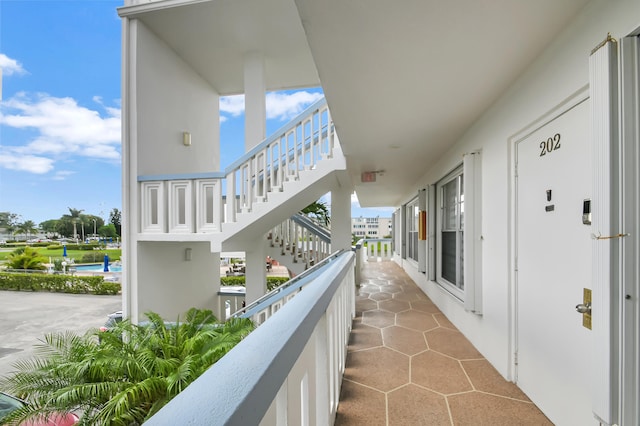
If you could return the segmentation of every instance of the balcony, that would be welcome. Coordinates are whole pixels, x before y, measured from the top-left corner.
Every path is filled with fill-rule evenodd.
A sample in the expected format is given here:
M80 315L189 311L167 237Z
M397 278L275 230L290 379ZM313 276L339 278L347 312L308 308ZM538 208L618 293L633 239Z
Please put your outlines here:
M265 308L247 306L247 314L258 314L260 327L150 420L147 424L314 425L403 425L552 424L515 385L504 380L395 262L374 260L363 254L345 253L331 257L308 275L302 291L296 286L284 295L288 303L277 304L264 316ZM354 284L356 257L372 259L362 264L360 286Z
M208 241L214 233L224 240L241 231L302 193L314 199L327 192L325 187L320 188L317 197L310 188L315 183L321 182L334 171L345 169L345 163L326 102L322 98L268 138L230 165L223 171L194 174L158 175L138 176L138 197L140 201L139 241Z

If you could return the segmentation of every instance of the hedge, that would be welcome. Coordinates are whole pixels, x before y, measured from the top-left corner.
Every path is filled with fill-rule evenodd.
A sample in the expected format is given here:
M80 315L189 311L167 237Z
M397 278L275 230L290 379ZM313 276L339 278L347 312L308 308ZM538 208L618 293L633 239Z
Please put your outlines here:
M0 290L29 291L36 291L79 294L114 295L118 294L121 289L120 283L105 282L103 276L82 276L60 275L29 273L16 273L0 272Z
M91 251L97 248L103 248L104 246L97 243L82 244L78 244L72 243L74 244L66 244L67 250ZM47 243L46 248L48 250L59 250L63 248L64 244L54 243Z
M221 276L220 280L221 286L245 286L245 276L244 275L240 276ZM276 288L291 279L287 277L281 277L267 276L267 286L268 292Z

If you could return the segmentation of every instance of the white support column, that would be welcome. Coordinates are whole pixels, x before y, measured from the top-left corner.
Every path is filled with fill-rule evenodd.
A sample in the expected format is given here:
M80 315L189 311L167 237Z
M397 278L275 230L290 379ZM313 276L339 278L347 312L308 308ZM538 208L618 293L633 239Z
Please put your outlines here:
M267 289L266 284L266 247L265 249L266 239L261 235L262 242L258 242L251 250L246 252L246 267L245 271L246 275L246 301L247 305L265 294Z
M334 251L341 249L351 249L351 195L352 189L344 187L334 188L331 192L331 241L332 245L331 250Z
M244 55L244 78L245 100L245 151L247 152L265 139L266 135L266 103L265 99L266 91L266 85L264 67L264 58L260 52L251 52Z

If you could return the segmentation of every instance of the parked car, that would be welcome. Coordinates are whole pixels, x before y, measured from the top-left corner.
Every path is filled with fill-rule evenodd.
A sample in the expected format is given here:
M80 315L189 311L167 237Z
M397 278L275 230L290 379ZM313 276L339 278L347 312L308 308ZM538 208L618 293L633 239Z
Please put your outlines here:
M118 323L122 321L123 317L122 311L117 311L112 313L107 316L107 320L103 326L98 329L102 332L105 332L110 330L115 327Z
M24 426L69 426L77 424L79 420L78 416L73 413L60 413L44 418L30 421L20 424ZM4 418L14 411L19 409L27 405L27 403L21 399L2 392L0 392L0 423L2 423Z

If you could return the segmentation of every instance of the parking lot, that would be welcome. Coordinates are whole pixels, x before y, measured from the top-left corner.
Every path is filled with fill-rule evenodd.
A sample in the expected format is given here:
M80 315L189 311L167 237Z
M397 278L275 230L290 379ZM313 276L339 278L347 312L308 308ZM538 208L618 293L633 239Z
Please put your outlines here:
M106 296L29 292L0 291L0 377L13 370L12 364L18 360L33 356L33 348L45 334L57 332L71 331L77 334L84 334L88 329L100 327L105 322L107 314L121 309L121 296Z

